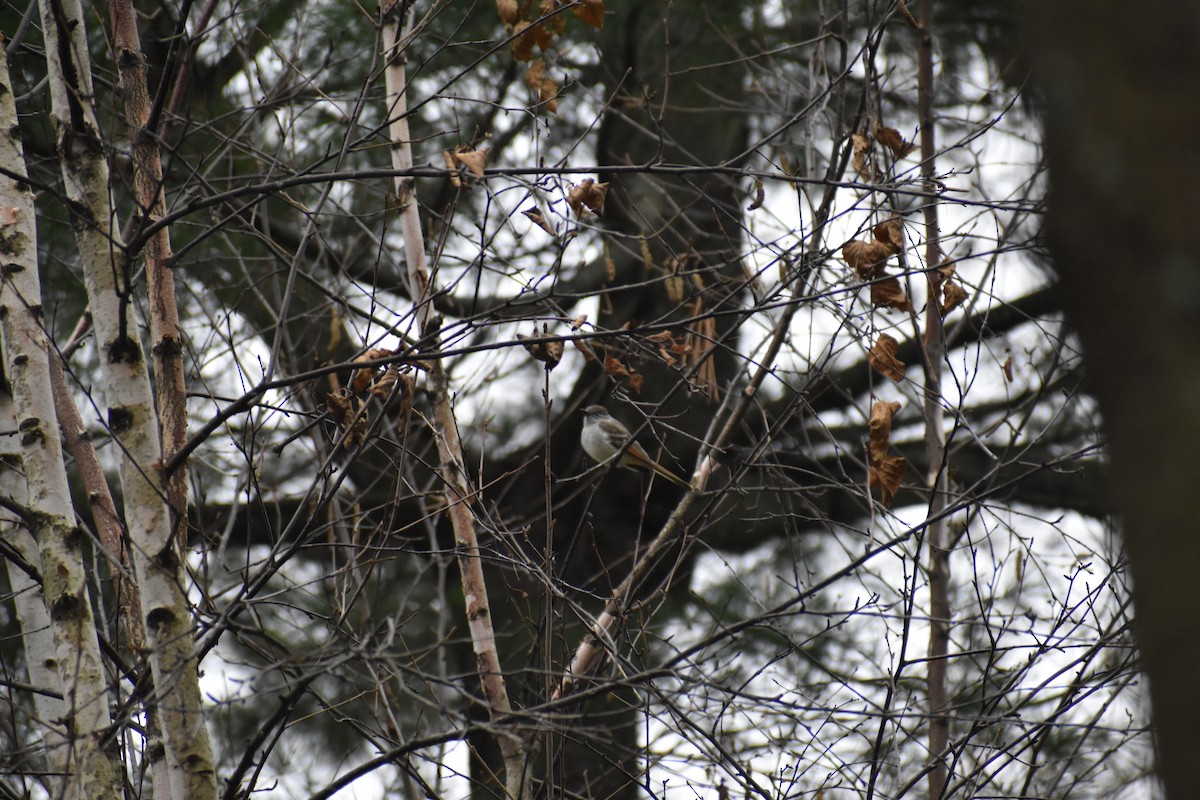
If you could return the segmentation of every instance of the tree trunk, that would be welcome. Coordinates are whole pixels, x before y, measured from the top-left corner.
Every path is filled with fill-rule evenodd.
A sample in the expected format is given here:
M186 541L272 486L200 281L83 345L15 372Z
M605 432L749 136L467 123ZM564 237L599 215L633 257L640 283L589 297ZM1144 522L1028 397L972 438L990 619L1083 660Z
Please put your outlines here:
M1195 669L1200 660L1200 596L1193 588L1200 569L1200 539L1196 535L1196 455L1200 448L1200 227L1197 223L1194 179L1200 175L1200 151L1194 141L1200 118L1200 7L1155 1L1132 8L1116 1L1080 2L1041 3L1033 21L1040 38L1041 80L1046 97L1047 145L1052 179L1051 241L1069 309L1083 343L1089 382L1100 404L1109 441L1113 497L1121 513L1133 575L1138 639L1147 671L1161 759L1160 770L1169 798L1191 798L1200 784L1200 728L1200 698Z

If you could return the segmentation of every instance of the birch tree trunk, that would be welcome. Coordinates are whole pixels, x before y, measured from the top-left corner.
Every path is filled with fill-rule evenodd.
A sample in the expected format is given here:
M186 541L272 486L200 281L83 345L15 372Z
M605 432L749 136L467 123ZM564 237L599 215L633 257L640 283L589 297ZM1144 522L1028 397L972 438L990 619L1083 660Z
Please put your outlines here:
M44 331L37 257L33 199L26 184L10 176L25 176L23 148L13 134L17 129L16 111L5 56L0 57L0 128L6 132L0 146L0 252L5 257L0 268L0 323L5 371L18 415L19 458L28 486L28 523L39 553L45 604L53 633L55 653L41 661L43 667L57 666L64 700L60 715L70 736L63 759L74 769L65 779L64 795L103 798L122 797L122 773L119 760L110 756L105 745L111 726L108 684L97 638L82 551L83 536L75 523L51 390L48 343Z
M428 368L435 414L435 435L440 461L440 472L445 483L449 515L454 533L472 643L477 658L479 675L491 719L500 721L511 716L512 710L498 655L490 605L471 505L472 495L450 396L449 378L441 359L432 359ZM402 173L414 167L407 115L405 50L408 40L402 33L409 2L392 0L381 5L387 111L394 169ZM438 320L433 313L434 280L427 266L414 177L397 175L395 187L405 247L408 282L421 339L430 350L439 350ZM504 762L506 792L510 800L526 800L529 796L530 765L523 736L510 721L495 731Z
M63 718L62 689L50 619L40 584L11 560L6 559L8 576L22 639L29 683L38 689L33 695L36 727L43 731L44 763L39 765L48 774L44 786L50 796L71 800L78 797L77 786L62 779L67 773L68 738L59 721ZM20 453L15 436L0 436L0 495L25 505L27 492L25 481L19 470ZM11 546L32 569L40 566L37 545L22 519L12 511L0 508L0 538ZM6 388L0 387L0 430L16 430L18 419L11 395Z
M67 196L71 201L86 287L105 374L107 416L111 433L121 444L120 476L149 659L155 687L150 702L162 740L162 753L173 798L216 797L215 767L200 694L190 612L177 537L173 536L171 506L177 506L180 520L187 503L178 498L181 487L165 479L153 393L131 306L128 263L118 232L114 230L108 171L95 112L83 15L78 0L42 0L41 11L45 32L54 124ZM171 419L183 405L182 381L170 367L159 377L160 397L168 390ZM141 56L126 33L120 62L138 61ZM138 181L155 185L150 204L161 213L157 178L152 174ZM134 139L142 139L143 111L134 111ZM157 266L162 269L165 243L156 241ZM139 78L123 69L122 80L137 83ZM152 317L166 313L152 301ZM140 74L141 94L145 96L144 67ZM120 27L133 24L126 18Z

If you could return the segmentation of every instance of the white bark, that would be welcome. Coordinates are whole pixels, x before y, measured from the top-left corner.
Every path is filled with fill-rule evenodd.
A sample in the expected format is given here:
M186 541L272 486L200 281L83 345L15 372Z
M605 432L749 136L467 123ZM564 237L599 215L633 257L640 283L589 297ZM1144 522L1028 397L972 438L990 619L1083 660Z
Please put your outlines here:
M11 385L14 405L18 410L19 458L28 486L29 526L37 544L45 603L54 637L54 655L42 658L42 665L57 664L64 697L62 716L71 735L67 757L73 769L66 791L86 797L121 797L122 777L119 762L106 756L103 744L110 731L109 692L94 622L81 549L81 532L76 528L54 409L37 265L33 199L26 185L8 176L25 174L23 151L18 139L10 134L17 129L17 118L5 57L0 54L0 128L6 132L0 141L0 276L0 323L5 371Z
M482 685L492 719L508 717L512 711L499 659L470 500L473 495L469 485L450 396L448 376L440 359L430 362L429 376L435 409L435 433L440 459L440 471L446 486L449 515L455 535L468 621ZM386 98L393 167L399 171L412 170L413 162L406 95L405 42L402 30L407 3L391 1L382 3ZM435 351L438 340L432 306L433 280L427 266L414 178L398 174L395 185L405 249L408 282L421 337ZM530 768L525 741L512 724L496 730L505 768L505 789L510 800L525 800L529 795Z
M50 796L71 800L78 797L77 786L62 779L67 773L68 740L61 722L65 710L61 701L62 687L50 619L40 584L9 560L7 572L21 633L29 684L39 690L33 693L34 725L41 730L48 776L44 786ZM24 478L16 467L20 456L15 437L0 437L0 494L23 505L27 503L27 490ZM29 565L40 571L40 559L35 541L23 522L15 513L0 508L0 538L9 543ZM16 430L17 417L11 395L0 389L0 430Z
M55 0L55 8L64 19L57 18L49 0L41 0L41 12L46 34L53 118L68 199L74 204L77 239L105 378L105 401L111 434L121 442L120 473L133 562L140 597L149 660L155 687L152 708L162 740L164 762L154 766L168 769L172 798L216 797L215 766L200 693L190 612L180 554L172 536L170 510L163 498L162 453L150 379L132 308L122 302L117 280L127 272L118 232L114 228L108 173L95 113L83 16L78 0ZM62 54L70 55L70 63L63 64Z

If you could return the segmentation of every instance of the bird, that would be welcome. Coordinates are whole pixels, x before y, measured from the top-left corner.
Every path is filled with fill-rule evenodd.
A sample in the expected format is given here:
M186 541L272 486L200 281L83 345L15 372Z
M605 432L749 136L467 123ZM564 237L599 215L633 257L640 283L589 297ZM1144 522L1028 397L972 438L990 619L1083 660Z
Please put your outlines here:
M652 459L644 448L637 442L632 440L632 435L624 424L613 418L602 405L592 405L583 409L585 420L581 435L581 444L584 450L592 459L602 463L620 453L619 466L630 469L640 468L650 470L686 490L691 488L688 483Z

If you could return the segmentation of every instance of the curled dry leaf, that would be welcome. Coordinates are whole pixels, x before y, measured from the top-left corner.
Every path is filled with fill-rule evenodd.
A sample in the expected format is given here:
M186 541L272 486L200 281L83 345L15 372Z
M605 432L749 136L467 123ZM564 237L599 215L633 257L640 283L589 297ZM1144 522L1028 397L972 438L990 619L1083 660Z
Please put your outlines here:
M1002 370L1007 382L1011 383L1014 381L1013 362L1011 354L1009 354L1002 365Z
M869 242L858 240L853 240L845 245L842 250L842 255L848 266L855 270L859 277L865 280L882 275L887 260L893 252L886 243L878 241Z
M876 140L892 151L896 158L904 158L916 149L916 145L904 139L900 132L894 128L877 125L874 132Z
M576 348L583 356L586 361L591 362L595 362L599 360L598 357L592 347L585 341L574 339L572 342Z
M950 281L945 284L943 288L943 300L940 307L941 315L944 317L967 300L969 296L963 287L957 283Z
M672 334L668 331L663 331L646 337L648 341L652 342L657 348L660 358L669 366L673 366L678 362L672 352L679 352L682 346L676 342Z
M464 170L471 175L480 178L484 177L486 164L489 153L489 149L476 150L467 145L461 145L450 151L443 151L443 158L448 170L452 171L450 178L452 185L458 188L465 186L460 176Z
M630 389L639 395L644 383L644 377L640 372L633 371L628 379L627 384Z
M342 447L350 450L364 443L367 429L368 415L363 403L359 398L348 394L343 390L327 394L327 408L331 418L339 429Z
M903 380L905 373L905 364L896 357L898 342L892 337L886 334L880 334L875 345L871 349L868 354L868 361L871 366L886 376L897 382Z
M605 10L605 6L603 0L579 0L571 6L572 13L583 22L596 28L602 28Z
M901 15L914 29L921 30L922 26L918 20L914 16L904 0L898 0L897 9L897 13Z
M619 360L610 355L606 354L604 358L604 370L606 374L617 379L629 377L631 373Z
M570 326L572 331L579 331L587 321L588 317L587 314L581 314L572 321Z
M532 335L528 337L518 333L517 338L534 359L544 363L547 370L551 370L560 363L565 346L561 340L549 341L532 341L548 336L548 326L543 323L541 335L534 327Z
M902 251L905 243L902 224L899 217L895 217L873 226L872 233L876 240L889 248L892 253L898 253Z
M415 378L412 374L404 373L399 378L400 385L399 390L400 403L397 412L397 428L402 433L407 430L411 416L415 396L416 384Z
M868 485L881 488L881 502L885 507L890 505L899 487L907 466L907 461L904 457L888 455L893 416L900 409L900 403L876 400L872 405L869 423L869 444L868 448L869 464Z
M566 25L566 17L562 14L556 14L551 16L558 8L561 4L561 0L542 0L539 5L539 9L541 16L546 17L544 24L548 25L555 35L560 35L565 31Z
M553 35L544 25L522 20L515 23L514 28L514 36L511 47L514 58L519 61L529 61L533 58L534 48L540 48L545 51L550 48L553 42ZM529 83L528 72L525 81Z
M399 375L399 369L396 363L388 366L384 372L370 387L369 394L378 397L386 397L390 392L393 386L397 383Z
M885 277L870 284L870 299L873 306L879 308L893 308L910 313L913 308L900 284L899 280L894 277Z
M544 63L540 58L525 71L524 80L527 86L537 94L539 103L544 105L551 113L557 113L557 102L556 98L559 87L552 79L546 76L546 69Z
M484 177L486 164L490 151L489 149L475 150L469 148L464 150L460 150L456 152L456 160L472 174L476 177Z
M608 183L597 183L594 179L588 178L573 187L567 197L567 202L578 218L585 215L585 209L597 215L602 214L608 188Z
M851 133L852 147L852 165L856 173L865 182L872 182L878 173L874 160L870 157L871 139L867 134Z
M520 212L524 215L552 237L556 237L556 232L545 217L543 213L535 206Z
M360 393L373 383L377 374L377 368L363 368L355 371L351 380L351 390L355 393ZM396 351L385 349L377 348L369 350L355 358L353 363L362 363L395 355Z
M514 25L519 18L519 10L517 0L496 0L497 11L500 18L505 25Z
M907 467L907 460L901 456L886 456L878 462L869 465L869 486L881 488L880 501L884 507L890 507L899 488Z
M755 179L755 186L754 197L749 207L748 205L746 211L752 211L762 207L764 201L765 193L764 186L761 180Z

